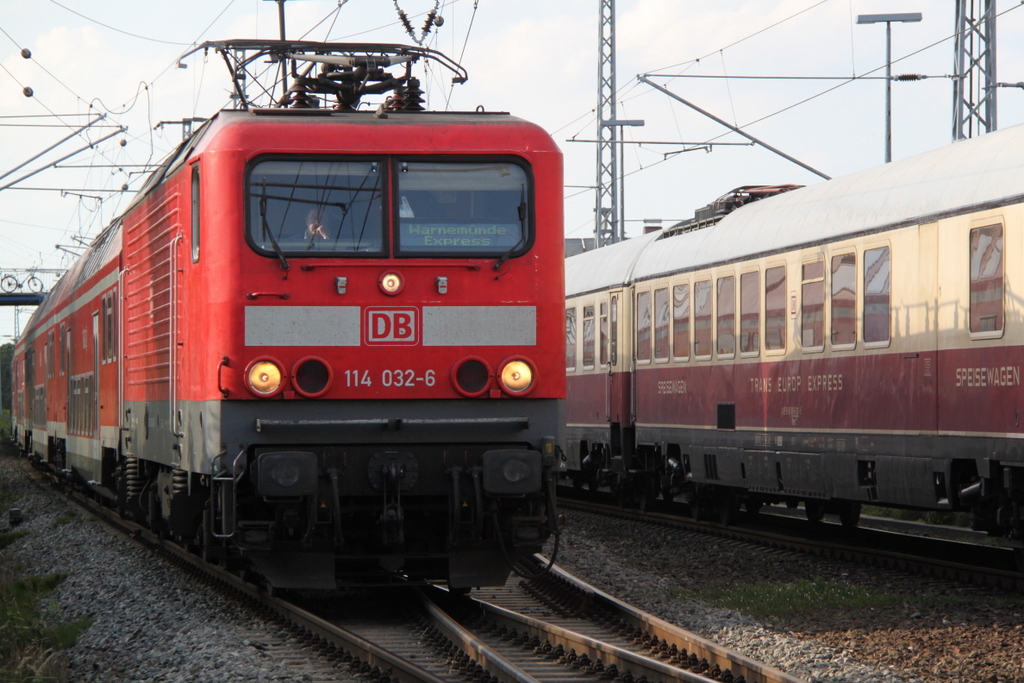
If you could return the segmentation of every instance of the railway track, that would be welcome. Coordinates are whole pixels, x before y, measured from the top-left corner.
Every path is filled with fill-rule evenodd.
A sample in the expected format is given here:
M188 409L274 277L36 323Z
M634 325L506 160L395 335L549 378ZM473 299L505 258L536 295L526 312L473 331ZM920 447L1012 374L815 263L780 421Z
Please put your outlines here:
M695 520L674 512L630 510L613 503L561 496L559 506L616 518L633 520L701 533L739 542L804 553L822 557L1011 591L1024 591L1024 573L1018 564L1020 552L1010 548L942 538L931 538L886 528L869 528L864 525L854 530L844 529L839 523L821 522L814 524L802 519L765 514L749 516L734 525Z
M65 489L67 496L86 510L192 573L239 596L264 617L286 621L295 638L336 667L358 677L384 683L432 683L466 681L485 683L570 683L599 680L644 683L679 681L703 683L714 680L736 683L800 683L797 678L705 640L628 605L558 569L539 579L521 580L513 575L504 587L473 590L468 596L454 595L434 586L404 588L319 599L269 595L244 574L204 562L200 557L130 521L81 493ZM535 558L535 567L521 567L522 572L534 572L544 558Z

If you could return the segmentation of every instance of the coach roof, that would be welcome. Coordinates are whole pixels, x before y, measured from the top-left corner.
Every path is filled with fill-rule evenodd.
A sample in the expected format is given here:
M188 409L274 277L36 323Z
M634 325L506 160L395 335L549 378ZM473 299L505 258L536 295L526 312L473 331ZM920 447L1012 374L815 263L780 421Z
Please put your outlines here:
M668 236L657 234L567 259L567 293L572 294L612 287L619 284L818 243L858 233L933 221L941 217L1024 200L1024 124L956 143L895 162L748 204L727 215L714 227Z

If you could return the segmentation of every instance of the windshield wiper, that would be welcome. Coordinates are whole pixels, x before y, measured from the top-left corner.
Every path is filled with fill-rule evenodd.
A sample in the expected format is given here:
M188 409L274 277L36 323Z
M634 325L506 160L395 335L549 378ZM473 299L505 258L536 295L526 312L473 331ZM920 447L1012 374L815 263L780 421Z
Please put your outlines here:
M264 234L269 240L274 250L280 261L281 268L286 271L291 267L268 226L266 215L266 203L265 186L259 201L259 209L262 227Z
M511 256L513 252L523 244L527 237L526 215L527 211L527 206L525 200L525 188L521 186L521 200L517 208L521 231L521 238L493 264L492 269L498 271Z

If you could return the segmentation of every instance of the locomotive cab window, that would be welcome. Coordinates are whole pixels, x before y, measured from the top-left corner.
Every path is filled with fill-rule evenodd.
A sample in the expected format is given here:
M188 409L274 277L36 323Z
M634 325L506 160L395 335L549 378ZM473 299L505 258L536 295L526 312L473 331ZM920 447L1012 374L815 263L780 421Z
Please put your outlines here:
M516 163L499 161L480 163L456 162L424 162L402 161L397 164L396 191L397 254L404 256L437 256L514 257L525 252L530 243L532 214L530 182L526 170Z
M970 332L974 338L987 338L1000 336L1003 328L1003 302L1004 294L1003 271L1003 227L997 224L972 229L970 233Z
M385 246L384 236L382 163L375 161L349 161L275 158L259 161L250 168L247 181L248 197L247 215L249 240L259 253L272 257L294 256L381 255Z

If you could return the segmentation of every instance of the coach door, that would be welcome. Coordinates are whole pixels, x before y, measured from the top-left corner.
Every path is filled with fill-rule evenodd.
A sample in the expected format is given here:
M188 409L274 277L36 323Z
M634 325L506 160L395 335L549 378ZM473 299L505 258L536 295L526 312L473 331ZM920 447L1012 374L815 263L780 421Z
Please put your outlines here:
M631 354L623 352L623 320L629 320L629 312L626 308L622 290L614 290L609 293L608 303L609 307L609 353L607 391L607 419L611 429L612 454L621 454L623 437L622 428L631 428L632 392L632 363Z

